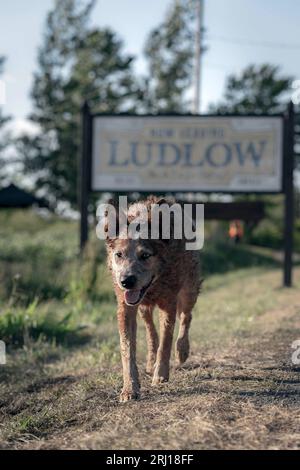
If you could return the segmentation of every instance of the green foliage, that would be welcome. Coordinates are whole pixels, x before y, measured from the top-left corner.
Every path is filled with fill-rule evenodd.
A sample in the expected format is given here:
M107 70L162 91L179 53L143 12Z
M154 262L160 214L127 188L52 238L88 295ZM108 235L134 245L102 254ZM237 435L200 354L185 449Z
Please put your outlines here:
M7 160L4 157L4 151L7 147L9 145L10 141L8 134L4 132L4 128L7 123L10 119L10 117L4 115L2 110L0 106L0 184L1 186L1 182L6 176L6 171L8 164ZM4 69L5 58L0 56L0 78L3 73Z
M3 341L10 346L23 346L31 340L44 340L67 344L85 340L86 338L80 334L83 327L79 324L78 319L75 321L74 315L70 312L62 316L61 313L49 308L43 310L38 308L38 301L34 300L26 309L19 307L8 307L0 312L0 336Z
M27 305L37 298L42 302L55 300L63 302L76 310L84 309L86 302L100 302L107 303L114 302L114 296L111 286L110 276L106 268L106 253L104 243L97 240L95 235L91 234L91 239L81 260L78 255L78 223L61 219L53 215L42 217L32 211L0 211L0 301L13 302L19 305Z
M36 189L43 189L54 205L59 201L68 201L74 207L77 203L77 175L81 138L81 107L84 100L88 100L93 111L114 112L132 110L140 92L133 75L132 68L133 58L123 52L123 44L116 34L108 28L96 29L89 26L90 14L95 1L85 2L85 6L78 0L57 0L55 8L48 14L43 43L38 56L38 70L35 74L32 90L33 110L31 118L34 123L38 124L40 131L36 137L23 136L18 142L18 151L22 158L25 172L33 177Z
M16 282L18 300L25 303L31 302L37 297L41 300L56 298L63 299L67 291L66 277L71 265L75 265L77 252L76 223L61 220L53 216L42 218L30 211L0 211L0 298L9 298Z
M122 40L109 28L100 29L91 27L89 21L95 1L63 0L56 0L55 8L48 13L43 42L38 54L38 69L34 76L32 91L33 109L31 119L38 127L39 131L36 136L23 135L16 143L18 153L23 164L25 174L30 175L36 190L40 190L50 201L55 208L59 201L68 201L73 207L77 207L77 182L78 164L81 142L81 120L80 111L84 100L88 100L93 111L114 113L122 111L175 112L187 110L186 92L191 83L193 59L194 17L194 2L190 0L182 0L174 1L163 23L151 32L146 43L145 52L149 67L148 76L137 80L132 69L133 57L124 53Z
M251 252L247 247L242 245L236 246L227 241L227 243L223 241L217 243L207 242L202 254L202 266L204 278L216 274L227 273L238 269L254 267L274 267L279 264L270 256Z
M253 231L249 237L252 243L259 246L269 247L275 249L282 249L283 242L282 231L280 231L278 226L270 219L266 219L261 222Z
M230 75L227 80L225 88L224 98L221 103L211 107L211 111L222 114L231 113L243 114L252 113L274 113L282 111L286 105L287 99L286 93L289 92L293 78L289 76L284 76L280 74L280 67L268 64L261 65L250 65L244 69L240 75Z
M271 248L277 250L283 250L283 243L282 228L271 218L262 221L252 232L249 237L249 241L254 245L262 246ZM295 222L294 239L294 250L296 253L300 253L300 221L298 218Z
M185 100L185 93L191 83L192 69L193 64L194 34L193 30L194 10L191 0L174 1L170 8L164 21L156 28L151 31L148 37L145 48L145 55L148 62L149 72L149 77L146 82L146 86L147 90L145 98L145 105L148 111L155 112L182 112L187 110L188 103Z

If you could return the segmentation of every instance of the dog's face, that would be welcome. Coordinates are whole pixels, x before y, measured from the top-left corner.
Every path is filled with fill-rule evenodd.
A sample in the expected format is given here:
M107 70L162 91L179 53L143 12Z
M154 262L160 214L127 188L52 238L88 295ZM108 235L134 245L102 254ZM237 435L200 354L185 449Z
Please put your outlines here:
M159 243L155 243L154 241L138 239L121 239L117 238L108 248L113 276L118 286L123 292L125 304L132 306L138 305L142 300L154 282L158 279L162 266L162 260Z
M138 220L138 225L142 226L145 222L148 232L148 238L142 237L125 237L119 223L120 221L118 213L113 215L106 213L106 230L111 222L110 216L117 217L116 222L117 232L115 237L111 238L107 235L106 241L109 259L109 263L113 276L115 282L124 294L124 300L127 305L134 306L140 303L163 271L168 254L168 240L154 239L150 238L152 220L150 208L153 203L160 205L166 202L165 199L161 199L152 196L145 201L132 204L124 214L127 224Z

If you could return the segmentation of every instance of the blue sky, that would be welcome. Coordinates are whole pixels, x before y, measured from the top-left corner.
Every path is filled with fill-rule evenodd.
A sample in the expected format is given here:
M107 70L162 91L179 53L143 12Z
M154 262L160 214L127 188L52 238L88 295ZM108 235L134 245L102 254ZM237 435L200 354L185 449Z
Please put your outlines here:
M280 65L284 73L300 78L300 2L296 0L205 0L205 24L207 28L207 44L209 48L203 62L202 108L204 112L209 103L219 100L223 92L225 79L229 73L237 73L250 63L268 62ZM36 64L37 47L41 42L43 28L46 12L54 5L54 0L11 0L1 2L0 31L0 54L7 55L6 76L6 100L5 111L13 115L15 119L14 124L15 129L26 129L26 117L30 111L30 102L29 93ZM142 53L144 41L150 29L160 22L171 0L98 0L92 20L95 25L103 26L108 25L115 29L125 41L127 51L139 57L136 66L141 73L144 69Z

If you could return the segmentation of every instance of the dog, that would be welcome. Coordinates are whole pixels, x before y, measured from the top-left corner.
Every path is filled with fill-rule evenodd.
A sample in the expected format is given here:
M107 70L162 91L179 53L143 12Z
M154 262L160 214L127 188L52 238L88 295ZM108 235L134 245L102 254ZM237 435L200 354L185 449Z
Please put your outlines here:
M145 323L148 351L147 356L146 373L153 375L152 384L156 385L169 381L170 359L176 315L179 320L179 331L175 349L176 364L181 365L187 360L189 353L189 332L192 316L192 310L197 300L201 284L199 251L188 251L185 247L185 238L175 240L171 226L170 239L163 239L161 232L158 239L126 238L121 236L118 228L115 236L106 236L108 266L111 272L118 305L117 312L123 373L123 387L120 397L121 403L140 398L140 385L136 357L136 344L137 314L138 310ZM151 208L154 203L160 206L164 204L172 205L173 201L151 196L145 202L137 202L130 205L125 216L128 224L137 217L141 216L141 203L147 210L147 221L151 228ZM159 309L159 323L160 339L157 333L153 319L153 311L157 305Z

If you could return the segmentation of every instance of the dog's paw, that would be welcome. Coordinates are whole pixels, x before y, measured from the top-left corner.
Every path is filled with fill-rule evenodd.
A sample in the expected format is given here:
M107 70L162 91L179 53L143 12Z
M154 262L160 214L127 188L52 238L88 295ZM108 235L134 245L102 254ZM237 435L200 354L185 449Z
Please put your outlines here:
M169 377L159 376L154 375L152 381L152 386L156 386L169 381Z
M186 338L179 338L176 343L175 354L176 364L179 366L186 362L189 356L189 340Z
M162 365L159 367L155 367L154 376L153 374L152 384L153 386L161 384L169 381L169 367Z
M121 394L120 395L120 400L119 398L120 403L123 403L134 400L138 400L140 397L140 392L138 391L126 390L122 390Z

